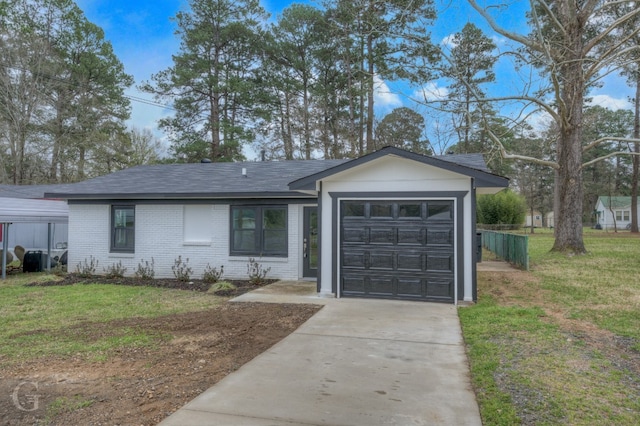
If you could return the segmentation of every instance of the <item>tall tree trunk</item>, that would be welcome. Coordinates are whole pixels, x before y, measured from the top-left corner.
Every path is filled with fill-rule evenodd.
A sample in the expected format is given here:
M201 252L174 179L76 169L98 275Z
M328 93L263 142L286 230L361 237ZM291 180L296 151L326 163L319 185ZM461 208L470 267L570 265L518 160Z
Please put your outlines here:
M638 214L638 181L640 177L640 143L636 142L634 144L634 151L636 155L633 156L632 189L631 187L631 232L635 233L639 233ZM638 63L637 67L635 99L634 120L634 126L633 137L636 139L640 139L640 63Z
M367 109L366 132L366 153L372 152L375 148L373 138L374 105L374 75L375 71L374 64L373 41L373 34L369 34L367 38L368 71L367 74Z
M365 107L365 94L366 92L364 87L366 79L365 75L364 56L365 43L363 39L360 44L360 63L359 70L360 74L359 83L359 118L358 141L358 156L362 156L365 152L364 140L365 124L365 119L364 115Z
M586 252L583 240L582 218L583 210L582 151L582 132L584 96L586 84L585 80L583 44L584 25L572 2L561 2L558 6L558 16L565 29L565 38L564 49L557 52L559 65L556 79L561 87L558 96L560 123L560 139L557 144L558 178L556 182L558 209L556 217L555 241L552 251L582 254Z
M308 79L305 75L303 83L303 104L304 112L303 110L304 130L304 144L305 160L311 160L311 143L309 117L310 117L309 110L308 80Z
M286 160L293 160L293 147L292 132L291 123L290 100L288 91L285 91L284 98L285 96L285 109L281 123L281 130L283 139L284 151Z
M210 118L211 138L210 149L211 161L215 162L221 157L220 146L220 121L219 98L219 93L213 93L210 99L210 111L211 109Z

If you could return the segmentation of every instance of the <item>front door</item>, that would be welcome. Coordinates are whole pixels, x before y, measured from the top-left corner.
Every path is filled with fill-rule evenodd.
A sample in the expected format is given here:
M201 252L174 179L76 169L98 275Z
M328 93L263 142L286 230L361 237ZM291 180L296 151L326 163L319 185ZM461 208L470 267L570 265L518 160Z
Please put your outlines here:
M303 244L303 277L317 277L318 259L318 214L317 207L304 207L304 221Z

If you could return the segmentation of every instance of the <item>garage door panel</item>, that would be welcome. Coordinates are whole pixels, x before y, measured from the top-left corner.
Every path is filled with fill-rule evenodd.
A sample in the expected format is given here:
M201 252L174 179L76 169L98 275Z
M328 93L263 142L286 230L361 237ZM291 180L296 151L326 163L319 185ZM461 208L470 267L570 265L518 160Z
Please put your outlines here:
M427 255L427 271L442 271L453 272L453 264L454 266L453 257L453 253L448 255Z
M405 278L399 277L397 285L397 294L402 297L406 297L419 298L424 297L423 284L423 280L415 278Z
M453 239L454 233L452 227L440 228L434 228L436 227L427 229L426 234L427 234L426 243L428 245L440 245L453 246L454 238Z
M400 245L412 245L423 246L425 239L426 229L419 227L414 228L398 228L397 235L397 243Z
M435 278L431 279L428 279L426 285L426 296L432 298L450 299L453 298L453 281L449 279L439 278L441 279Z
M356 243L365 244L367 241L367 233L368 229L361 227L345 227L343 230L343 242L348 243Z
M369 254L370 263L369 261L369 268L376 270L383 270L394 271L394 252L373 252Z
M423 255L420 253L403 252L399 252L397 256L397 269L400 271L404 270L407 271L411 271L422 272L424 269Z
M343 289L343 294L348 295L349 293L357 295L364 295L365 291L365 277L361 275L349 275L345 274L342 279Z
M365 260L366 256L364 252L358 251L353 252L344 250L346 251L343 251L342 262L343 267L348 268L355 268L364 269L366 266Z
M395 229L392 227L370 227L369 230L369 236L370 234L369 243L372 244L395 244Z
M394 293L394 280L392 276L377 275L375 276L369 276L369 286L365 285L365 292L372 295L385 296L389 295Z

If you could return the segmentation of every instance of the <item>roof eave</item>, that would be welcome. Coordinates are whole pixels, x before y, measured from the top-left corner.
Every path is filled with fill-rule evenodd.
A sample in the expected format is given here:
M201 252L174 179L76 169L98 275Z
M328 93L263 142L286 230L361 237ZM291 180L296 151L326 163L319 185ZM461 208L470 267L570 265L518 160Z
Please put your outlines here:
M55 197L66 200L111 200L115 199L122 200L166 200L197 199L232 199L255 198L289 198L293 199L302 198L313 198L315 195L294 191L279 191L275 192L236 192L214 193L130 193L130 194L116 193L46 193L45 196L50 197Z
M451 171L460 174L475 178L477 187L499 187L503 188L508 186L509 179L507 178L455 163L406 151L393 147L385 147L380 150L355 159L294 181L289 184L289 190L315 190L317 181L327 177L347 170L388 155L392 155Z

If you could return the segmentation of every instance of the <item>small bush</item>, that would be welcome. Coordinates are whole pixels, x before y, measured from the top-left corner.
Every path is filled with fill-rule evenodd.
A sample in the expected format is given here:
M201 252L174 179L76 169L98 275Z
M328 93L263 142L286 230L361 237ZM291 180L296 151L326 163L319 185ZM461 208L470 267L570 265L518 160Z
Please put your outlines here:
M94 276L98 265L99 261L92 256L91 255L89 261L85 258L84 262L80 262L76 267L76 272L80 277L87 278Z
M477 198L477 222L481 224L494 225L521 225L524 221L525 217L526 203L523 197L509 190L505 190L493 195L482 195Z
M221 291L231 290L235 290L236 286L231 283L224 281L222 281L217 283L210 287L209 292L211 292L215 293Z
M57 263L55 267L51 269L51 273L55 274L54 275L62 277L66 275L67 273L67 266L60 263Z
M223 265L220 266L220 270L214 267L213 268L208 264L207 264L204 271L202 280L207 283L217 283L222 277L224 272Z
M115 263L108 267L103 269L106 278L122 278L128 269L122 265L121 261L117 262L119 263Z
M266 281L266 277L271 268L269 267L265 269L262 265L253 258L249 258L249 262L247 265L247 273L249 277L249 282L253 285L263 285Z
M138 265L137 269L134 274L137 278L144 279L153 279L155 275L154 266L154 260L152 256L151 262L142 260Z
M175 278L182 282L186 282L190 280L190 277L193 272L191 267L188 266L189 259L187 258L184 262L181 257L182 256L178 256L178 258L174 261L174 265L172 266L172 270Z

